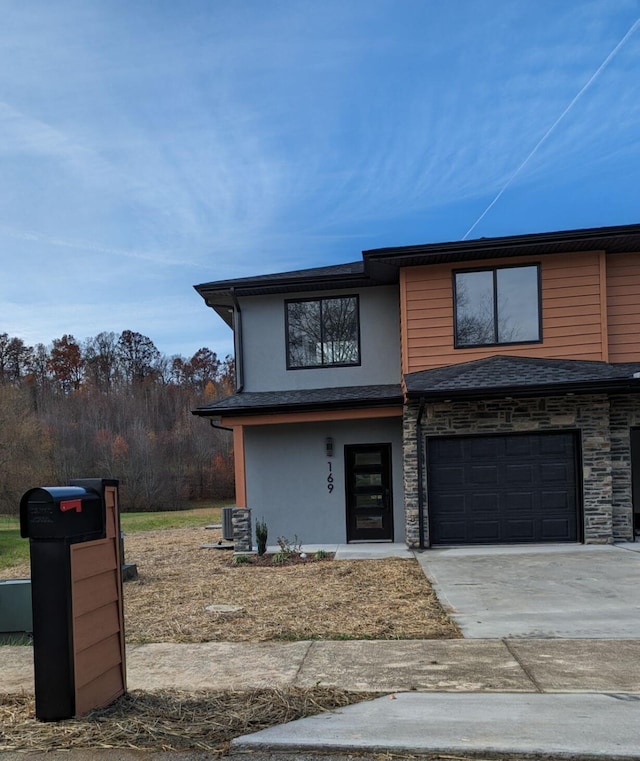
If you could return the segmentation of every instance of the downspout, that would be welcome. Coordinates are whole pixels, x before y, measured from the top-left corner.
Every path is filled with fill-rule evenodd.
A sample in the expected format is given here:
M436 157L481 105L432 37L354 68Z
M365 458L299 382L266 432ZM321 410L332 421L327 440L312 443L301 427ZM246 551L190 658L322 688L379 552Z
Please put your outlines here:
M233 285L230 289L230 294L234 304L234 315L233 319L234 325L234 339L236 387L236 393L241 393L244 388L243 348L242 314L239 302L234 289Z
M424 437L422 433L422 419L426 404L425 400L422 396L419 401L419 409L416 424L417 448L418 468L417 466L418 478L418 488L419 530L420 539L419 543L420 549L425 549L424 542L424 503L425 499L424 490Z

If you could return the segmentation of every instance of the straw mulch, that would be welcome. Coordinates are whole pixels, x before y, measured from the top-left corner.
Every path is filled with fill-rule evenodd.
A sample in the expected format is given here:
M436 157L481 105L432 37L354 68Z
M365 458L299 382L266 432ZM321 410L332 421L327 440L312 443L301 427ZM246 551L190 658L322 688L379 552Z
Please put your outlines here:
M202 543L215 543L221 534L202 528L184 528L132 534L126 537L126 560L138 566L139 580L125 583L125 617L127 641L134 643L160 642L251 641L317 639L436 639L460 637L459 631L445 613L416 561L412 559L354 560L309 560L290 565L267 566L233 565L231 551L201 548ZM240 612L230 614L210 613L206 608L212 605L243 606Z
M326 688L292 689L285 690L258 690L250 692L164 693L129 693L107 708L95 711L84 717L58 722L41 722L35 719L35 705L32 697L0 695L0 751L44 751L80 748L117 748L165 750L205 750L212 753L225 753L232 738L370 698L375 696Z

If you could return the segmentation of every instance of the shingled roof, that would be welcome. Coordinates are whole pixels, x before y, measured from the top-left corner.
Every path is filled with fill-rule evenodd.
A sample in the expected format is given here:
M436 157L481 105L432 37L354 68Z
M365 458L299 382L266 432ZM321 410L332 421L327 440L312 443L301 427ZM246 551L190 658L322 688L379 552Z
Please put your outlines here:
M516 396L552 395L566 393L619 393L640 392L640 363L623 363L613 364L597 361L550 359L498 355L493 357L406 374L405 381L408 397L433 400L454 398L458 399L489 398Z
M399 384L297 390L237 393L192 411L197 416L218 417L222 415L243 415L288 412L311 411L320 409L363 408L399 405L403 404L403 394Z

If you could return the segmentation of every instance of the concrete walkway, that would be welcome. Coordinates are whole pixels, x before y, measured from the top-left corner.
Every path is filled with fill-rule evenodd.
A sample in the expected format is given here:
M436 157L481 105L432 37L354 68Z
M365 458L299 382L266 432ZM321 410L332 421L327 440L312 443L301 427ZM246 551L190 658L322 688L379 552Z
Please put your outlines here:
M480 753L580 755L640 759L640 640L523 640L385 641L330 641L248 644L244 643L152 644L127 647L128 687L131 691L233 689L326 685L357 691L378 692L384 697L239 738L232 742L232 750L345 752ZM27 647L0 647L0 693L29 693L33 692L32 649Z
M447 692L526 692L549 693L565 692L640 693L640 640L558 640L461 640L319 641L248 643L213 642L198 644L155 643L127 646L127 680L129 690L185 690L239 689L329 686L354 691L387 693L404 691ZM6 645L0 648L0 693L33 693L32 648Z

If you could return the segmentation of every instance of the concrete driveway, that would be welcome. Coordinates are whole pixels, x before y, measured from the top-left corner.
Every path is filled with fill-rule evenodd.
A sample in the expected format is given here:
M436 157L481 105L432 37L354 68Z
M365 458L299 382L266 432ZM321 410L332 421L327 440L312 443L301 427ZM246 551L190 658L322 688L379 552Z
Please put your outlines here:
M442 603L456 621L466 638L599 638L640 639L640 543L610 546L582 545L553 545L459 548L427 550L416 555Z

